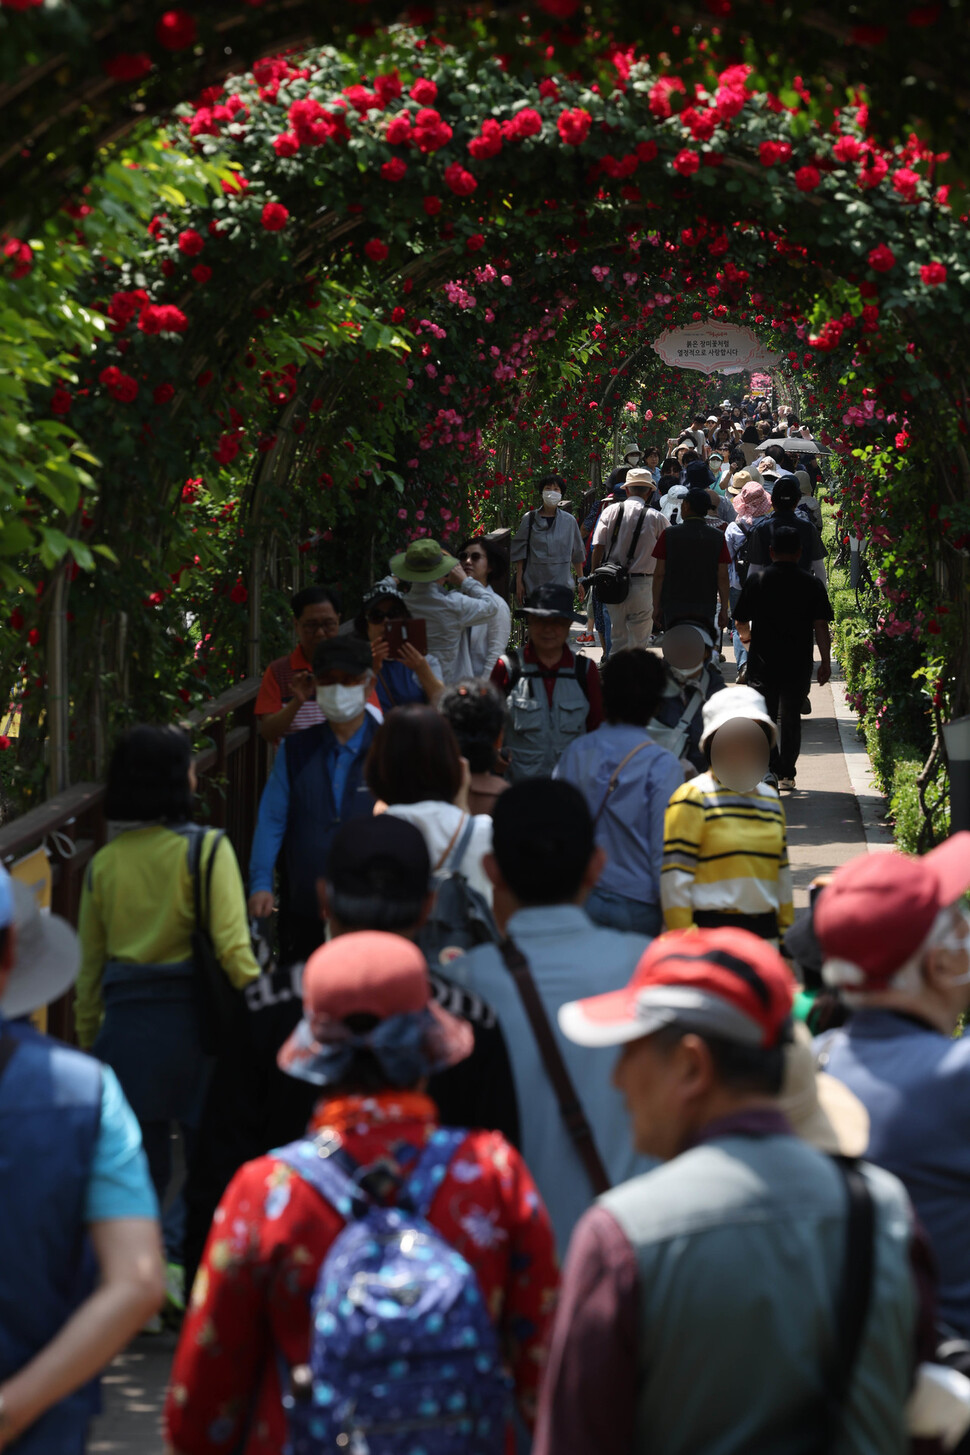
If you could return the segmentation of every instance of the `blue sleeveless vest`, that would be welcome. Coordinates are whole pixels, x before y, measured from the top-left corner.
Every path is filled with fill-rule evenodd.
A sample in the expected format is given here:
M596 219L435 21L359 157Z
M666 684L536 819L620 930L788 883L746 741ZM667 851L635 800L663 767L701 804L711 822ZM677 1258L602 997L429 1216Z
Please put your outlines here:
M325 722L284 738L280 751L285 752L289 787L288 819L283 844L290 904L294 912L311 916L319 916L316 881L323 876L332 836L344 821L372 813L374 800L363 779L364 764L373 738L380 724L369 711L365 717L365 729L363 745L351 765L340 805L335 804L328 762L329 752L336 742L332 730Z
M0 1206L3 1222L3 1251L0 1255L0 1382L14 1374L53 1338L96 1285L96 1265L84 1225L85 1196L99 1131L102 1087L101 1066L95 1059L42 1035L26 1024L6 1022L0 1016L0 1030L6 1030L20 1042L0 1082ZM99 1411L98 1388L96 1380L53 1407L16 1442L17 1455L80 1455L90 1419Z

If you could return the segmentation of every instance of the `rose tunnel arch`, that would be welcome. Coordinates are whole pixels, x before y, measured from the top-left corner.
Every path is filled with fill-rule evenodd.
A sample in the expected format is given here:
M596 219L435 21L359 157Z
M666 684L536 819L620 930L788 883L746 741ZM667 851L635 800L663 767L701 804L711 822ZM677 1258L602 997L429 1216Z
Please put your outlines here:
M261 60L251 73L206 87L135 166L177 179L179 159L188 164L184 190L170 181L144 235L129 249L111 249L79 194L70 210L84 264L71 282L75 300L105 321L92 350L78 350L54 386L32 393L36 415L71 425L96 463L79 497L66 496L58 529L80 548L105 547L114 563L79 573L70 556L23 571L43 591L18 595L5 652L9 660L57 633L68 658L95 668L72 676L76 772L97 770L105 723L114 717L101 684L114 676L127 712L150 715L198 695L206 679L221 686L246 674L263 617L279 608L270 588L291 582L290 562L309 551L323 576L359 587L407 533L430 529L449 538L469 524L500 469L481 442L501 422L528 439L540 414L561 409L580 445L603 439L597 406L605 385L665 326L701 315L747 322L827 391L848 370L840 395L912 422L953 447L946 463L912 457L905 488L951 501L946 530L925 511L906 522L931 595L956 598L963 591L964 547L952 545L969 490L954 372L964 327L953 297L970 280L966 226L933 181L933 156L915 140L889 150L869 136L864 105L837 112L826 129L810 119L797 93L783 102L758 86L750 69L699 49L679 68L652 65L630 48L607 51L595 89L576 77L514 75L493 57L402 29L363 43L353 57L324 47ZM873 482L847 482L846 512L872 508ZM968 691L959 659L954 678L957 705ZM878 509L892 515L889 481ZM649 393L651 375L627 371Z

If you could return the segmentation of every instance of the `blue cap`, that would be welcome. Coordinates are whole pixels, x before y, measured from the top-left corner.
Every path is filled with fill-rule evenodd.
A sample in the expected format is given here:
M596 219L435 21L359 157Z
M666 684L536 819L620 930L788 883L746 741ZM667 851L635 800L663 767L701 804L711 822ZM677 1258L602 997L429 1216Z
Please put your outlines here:
M12 882L9 873L0 864L0 929L5 928L14 922L15 915Z

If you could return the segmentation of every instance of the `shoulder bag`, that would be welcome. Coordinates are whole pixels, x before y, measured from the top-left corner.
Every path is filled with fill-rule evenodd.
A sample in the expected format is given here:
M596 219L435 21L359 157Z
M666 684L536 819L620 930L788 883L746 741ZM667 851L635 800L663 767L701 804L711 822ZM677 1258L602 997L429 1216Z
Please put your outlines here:
M200 1045L206 1055L217 1055L232 1040L239 1029L246 1010L244 995L232 986L220 962L209 931L213 864L225 832L218 830L205 870L205 883L203 892L202 852L207 830L196 826L190 840L189 853L189 870L193 885L194 923L191 940L200 1028Z
M636 745L620 762L614 770L609 780L601 802L594 818L594 829L599 822L617 786L623 770L632 759L647 747L652 745L650 739L645 739L644 741Z
M630 583L630 567L634 558L647 511L645 504L641 508L625 562L614 561L610 559L616 544L626 509L626 501L619 511L607 554L607 559L590 574L589 581L595 587L598 599L605 605L622 604L628 598Z
M875 1206L865 1178L855 1161L839 1157L832 1158L844 1181L848 1200L844 1262L837 1309L836 1339L831 1362L824 1375L825 1390L817 1455L833 1455L844 1419L844 1411L859 1353L870 1306L874 1266Z
M671 752L678 758L683 758L688 743L690 727L697 715L705 700L703 692L700 688L695 688L678 722L672 726L651 718L647 725L647 730L653 742Z
M527 958L511 940L505 939L500 946L501 953L518 991L531 1026L543 1064L558 1103L560 1115L590 1181L594 1194L598 1196L611 1189L612 1184L597 1149L592 1129L586 1116L563 1058L532 975Z

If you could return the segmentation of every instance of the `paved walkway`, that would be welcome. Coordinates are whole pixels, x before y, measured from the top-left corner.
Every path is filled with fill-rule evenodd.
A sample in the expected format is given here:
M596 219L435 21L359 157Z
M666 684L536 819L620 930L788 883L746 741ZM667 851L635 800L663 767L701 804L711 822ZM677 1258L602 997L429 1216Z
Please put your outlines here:
M784 796L788 825L796 905L807 905L809 886L813 878L866 851L867 844L859 804L847 771L831 687L812 686L812 715L803 720L803 742L796 793ZM97 1422L88 1449L91 1455L164 1455L159 1418L174 1342L172 1334L137 1339L129 1350L114 1362L103 1381L105 1413ZM733 661L725 664L725 679L734 680Z

